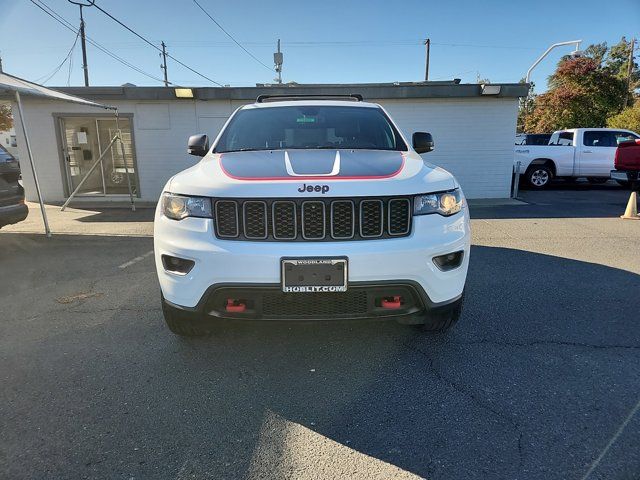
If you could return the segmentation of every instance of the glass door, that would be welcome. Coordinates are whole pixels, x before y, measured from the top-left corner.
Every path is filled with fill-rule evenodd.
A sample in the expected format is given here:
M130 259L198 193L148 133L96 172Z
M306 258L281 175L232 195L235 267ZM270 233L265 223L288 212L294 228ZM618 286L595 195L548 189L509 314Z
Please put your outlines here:
M119 142L114 143L108 148L111 141L116 133L116 120L111 118L79 117L65 117L60 119L63 145L69 193L75 190L97 159L104 153L101 164L91 173L80 189L79 195L99 196L128 194L128 188L126 172L128 171L133 193L137 196L137 177L135 168L130 119L126 118L120 118L119 123L124 144L124 158L122 154L122 148Z
M68 188L70 194L76 188L100 154L97 130L95 119L88 117L77 117L60 119L63 144L63 151L67 173ZM86 195L104 195L105 190L104 179L102 169L98 166L86 180L78 193Z
M126 175L128 170L129 177L133 194L137 196L137 185L130 122L129 118L123 118L118 121L121 130L122 138L124 145L124 158L123 156L122 147L119 142L114 143L112 147L103 159L103 172L105 188L105 194L128 194L128 184ZM116 119L102 118L96 120L98 135L98 140L101 152L106 149L116 133Z

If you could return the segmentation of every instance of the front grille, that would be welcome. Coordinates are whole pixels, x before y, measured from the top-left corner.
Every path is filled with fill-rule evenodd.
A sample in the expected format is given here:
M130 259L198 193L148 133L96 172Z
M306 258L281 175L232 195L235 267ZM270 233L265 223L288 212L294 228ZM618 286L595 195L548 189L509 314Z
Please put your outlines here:
M265 239L267 236L268 227L267 222L267 206L265 201L246 201L243 205L243 217L244 233L247 238L254 239Z
M298 200L268 199L264 200L246 199L231 200L223 199L214 199L214 213L215 233L218 238L233 240L272 241L308 241L365 240L405 236L411 233L411 199L404 197L381 197L379 198L345 199L324 199Z
M302 294L275 292L265 294L262 299L263 316L268 317L283 318L314 318L361 316L366 314L368 310L367 292L363 290L350 290L342 293L314 293Z

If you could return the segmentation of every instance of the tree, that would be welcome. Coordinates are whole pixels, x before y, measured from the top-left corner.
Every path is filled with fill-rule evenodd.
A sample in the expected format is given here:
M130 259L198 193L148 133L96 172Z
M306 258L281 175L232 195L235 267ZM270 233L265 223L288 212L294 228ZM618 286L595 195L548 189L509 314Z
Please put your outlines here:
M626 89L626 100L625 104L629 106L633 105L633 94L640 86L640 70L637 62L635 62L635 55L631 55L631 69L629 72L629 64L631 49L631 42L628 42L624 36L619 43L611 47L608 55L604 63L604 68L608 70L617 77L625 81Z
M620 112L625 105L626 99L626 86L625 81L613 74L611 70L602 66L597 57L584 56L577 58L564 57L559 63L555 73L549 77L549 90L535 98L535 105L532 112L526 117L525 127L527 132L547 132L565 128L588 127L600 127L605 126L608 118ZM595 56L602 50L596 46L592 50Z
M607 42L602 42L602 43L590 45L584 52L584 56L594 59L598 64L602 64L606 57L608 49Z
M640 132L640 101L636 101L634 105L626 108L618 114L610 118L607 123L607 126L611 128L617 128L631 130L635 132Z
M530 87L527 96L519 99L518 115L517 120L517 132L521 133L526 131L526 126L529 118L533 112L536 104L535 83L530 81ZM525 83L525 78L522 78L519 83Z
M10 106L5 104L0 104L0 131L6 131L11 129L13 125L13 120Z

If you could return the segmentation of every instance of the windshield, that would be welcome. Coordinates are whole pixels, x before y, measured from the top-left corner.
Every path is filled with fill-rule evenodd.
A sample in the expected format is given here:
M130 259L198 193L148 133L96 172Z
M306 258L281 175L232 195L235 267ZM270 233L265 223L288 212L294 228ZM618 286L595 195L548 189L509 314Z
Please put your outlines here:
M246 109L238 111L224 131L214 150L218 153L236 151L285 149L363 149L386 150L406 150L407 148L400 136L381 109L377 108L338 106L301 106Z

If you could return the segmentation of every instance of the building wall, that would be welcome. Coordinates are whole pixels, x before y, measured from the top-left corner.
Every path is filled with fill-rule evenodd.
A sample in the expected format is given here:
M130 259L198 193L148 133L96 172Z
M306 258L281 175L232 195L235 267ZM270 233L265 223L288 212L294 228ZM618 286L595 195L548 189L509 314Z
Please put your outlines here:
M469 198L509 197L513 157L513 141L516 126L517 102L516 98L468 98L434 99L379 100L409 140L413 131L428 131L433 134L436 146L434 151L423 156L428 161L443 167L455 175ZM236 108L248 102L221 100L212 101L174 100L170 101L140 101L104 102L116 105L122 114L132 114L141 199L145 201L156 201L168 179L176 173L195 164L199 159L186 153L187 136L196 133L207 133L213 140L228 117ZM43 195L47 202L62 202L66 197L65 186L56 131L54 114L76 114L111 115L108 111L67 103L24 99L25 116ZM21 129L18 127L18 141L23 177L29 201L37 199Z
M453 174L459 182L468 198L508 198L510 194L518 101L513 98L475 98L463 99L386 100L379 102L396 122L410 142L413 131L426 131L433 134L435 146L433 151L423 155L423 159L444 168Z

